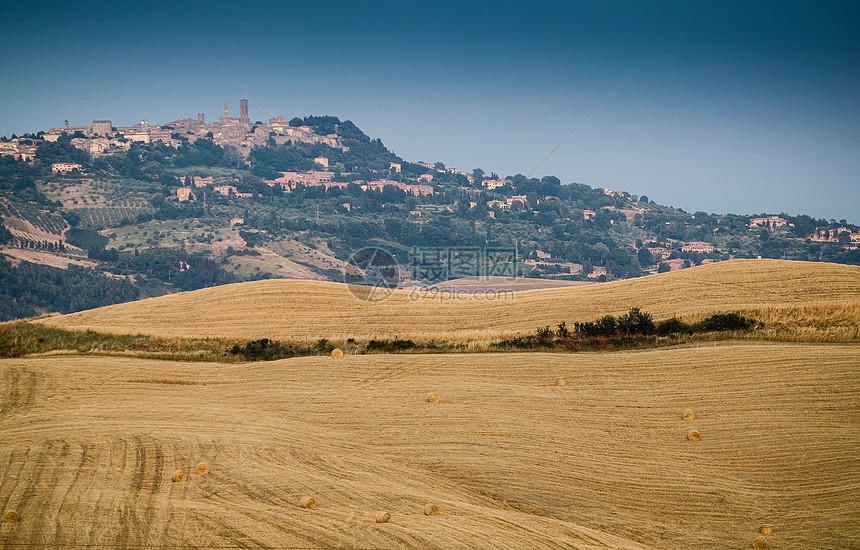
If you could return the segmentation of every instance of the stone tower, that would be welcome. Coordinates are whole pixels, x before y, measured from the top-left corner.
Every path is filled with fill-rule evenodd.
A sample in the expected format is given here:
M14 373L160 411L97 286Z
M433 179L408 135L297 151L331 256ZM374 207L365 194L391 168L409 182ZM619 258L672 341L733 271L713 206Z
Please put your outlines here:
M245 124L249 123L248 108L248 99L240 99L240 111L239 122Z

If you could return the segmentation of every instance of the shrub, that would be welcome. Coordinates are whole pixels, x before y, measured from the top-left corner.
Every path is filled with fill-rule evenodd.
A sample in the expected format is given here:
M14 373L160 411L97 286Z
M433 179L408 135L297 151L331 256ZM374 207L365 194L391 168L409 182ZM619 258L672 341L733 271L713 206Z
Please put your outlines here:
M618 331L626 335L641 334L646 335L653 334L656 329L651 313L641 312L639 308L631 308L628 313L618 318L616 323Z
M755 326L756 322L752 319L746 318L737 313L732 312L730 313L712 315L697 324L697 331L703 332L724 331L734 330L741 331L751 330Z
M615 334L617 329L617 325L616 318L610 315L607 315L593 322L575 323L574 325L575 331L581 335L588 336L596 336L600 335L605 336L611 336Z
M417 344L411 340L396 339L392 341L371 339L366 346L366 351L392 352L399 351L405 351L417 347Z
M671 334L692 334L694 331L694 327L674 317L658 323L656 328L658 335L665 336Z

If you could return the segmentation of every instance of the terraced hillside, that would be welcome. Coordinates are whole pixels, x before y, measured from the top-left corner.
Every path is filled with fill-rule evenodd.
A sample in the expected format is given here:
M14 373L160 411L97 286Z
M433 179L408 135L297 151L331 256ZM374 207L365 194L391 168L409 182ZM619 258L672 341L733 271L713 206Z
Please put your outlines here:
M640 278L601 284L497 294L489 298L485 295L418 294L407 290L395 291L387 300L370 303L357 298L346 285L326 282L287 280L270 280L215 287L44 319L43 323L65 329L184 337L265 338L300 341L326 338L335 340L402 337L416 339L489 340L559 323L590 320L606 314L619 315L631 307L639 307L660 319L677 315L691 321L710 313L733 310L749 313L780 333L771 333L770 337L811 341L858 341L860 330L860 267L835 264L768 260L735 260ZM356 294L367 294L367 287L353 288Z
M117 357L55 356L0 360L0 512L17 511L19 522L0 524L1 547L344 548L750 548L762 524L772 525L767 548L858 548L860 539L856 521L860 513L860 376L857 346L745 343L616 353L346 356L342 361L319 357L236 365L161 362ZM392 514L389 523L375 523L376 511ZM304 497L316 499L315 510L299 507ZM423 515L426 504L438 505L438 516ZM188 473L186 481L170 481L176 470ZM211 468L207 475L195 473L201 461ZM683 410L692 409L695 420L682 420ZM439 394L439 402L427 402L428 392ZM700 433L699 441L688 440L690 429Z

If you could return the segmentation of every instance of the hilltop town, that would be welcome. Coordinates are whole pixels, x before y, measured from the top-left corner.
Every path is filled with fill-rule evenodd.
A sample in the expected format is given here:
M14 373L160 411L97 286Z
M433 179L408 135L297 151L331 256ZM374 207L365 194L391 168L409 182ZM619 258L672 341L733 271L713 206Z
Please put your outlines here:
M223 114L215 121L206 123L204 113L199 113L196 119L184 118L158 125L150 125L145 119L135 125L124 127L113 127L111 120L93 120L90 125L70 126L67 119L63 125L38 134L38 138L55 143L62 135L72 135L71 144L95 157L120 151L127 151L133 143L149 144L159 141L171 147L179 147L183 142L191 143L201 138L209 138L221 147L235 147L246 159L252 147L273 144L281 145L287 142L320 143L335 148L345 148L336 134L318 135L308 126L294 126L282 115L263 123L259 121L252 123L248 116L248 99L240 99L240 116L229 116L228 103L224 104ZM16 138L0 143L0 154L8 154L29 160L35 157L35 145L24 138Z
M46 131L0 140L0 278L24 277L21 266L34 271L26 277L57 277L55 267L104 290L88 295L78 292L70 303L58 304L58 294L45 289L46 298L10 299L5 317L41 311L64 311L142 296L265 277L341 280L351 255L367 246L381 247L405 266L403 285L424 285L414 266L415 255L433 255L445 278L486 274L480 266L459 264L457 258L485 250L514 250L510 275L558 281L607 281L739 258L775 258L860 264L860 227L841 220L814 219L808 216L688 213L621 190L598 189L548 176L541 178L459 170L439 162L410 161L400 157L351 123L332 116L283 117L251 122L244 98L237 117L230 116L227 104L217 121L207 122L204 113L158 125L114 126L111 120L94 120L86 126L64 124Z

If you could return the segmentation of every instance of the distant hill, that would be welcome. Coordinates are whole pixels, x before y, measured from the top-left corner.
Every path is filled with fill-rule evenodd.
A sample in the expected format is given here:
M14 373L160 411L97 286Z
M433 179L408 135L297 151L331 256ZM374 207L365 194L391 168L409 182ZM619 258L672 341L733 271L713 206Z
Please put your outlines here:
M57 267L87 266L91 271L77 273L74 280L104 286L102 278L126 278L131 288L96 293L85 304L93 306L234 282L283 277L343 281L345 265L353 253L369 246L380 247L406 267L417 250L434 250L448 258L450 251L500 249L517 250L517 276L557 281L613 281L733 259L767 258L860 265L860 228L845 221L815 219L808 216L690 213L620 190L599 189L549 176L538 179L519 174L503 176L478 168L458 169L436 162L411 161L401 157L348 120L329 115L298 117L273 124L214 123L217 136L190 118L172 122L173 126L137 126L122 130L139 140L148 135L152 142L134 141L118 133L109 139L89 134L86 126L69 133L34 135L0 142L0 252L13 266L0 268L0 287L12 288L23 275L15 272L21 262L46 264L27 273L47 291L17 298L14 307L0 308L0 320L54 311L66 313L80 309L82 301L67 300L64 282L52 293L47 282L64 280ZM448 278L476 274L449 269ZM427 281L411 279L405 285L424 285Z

